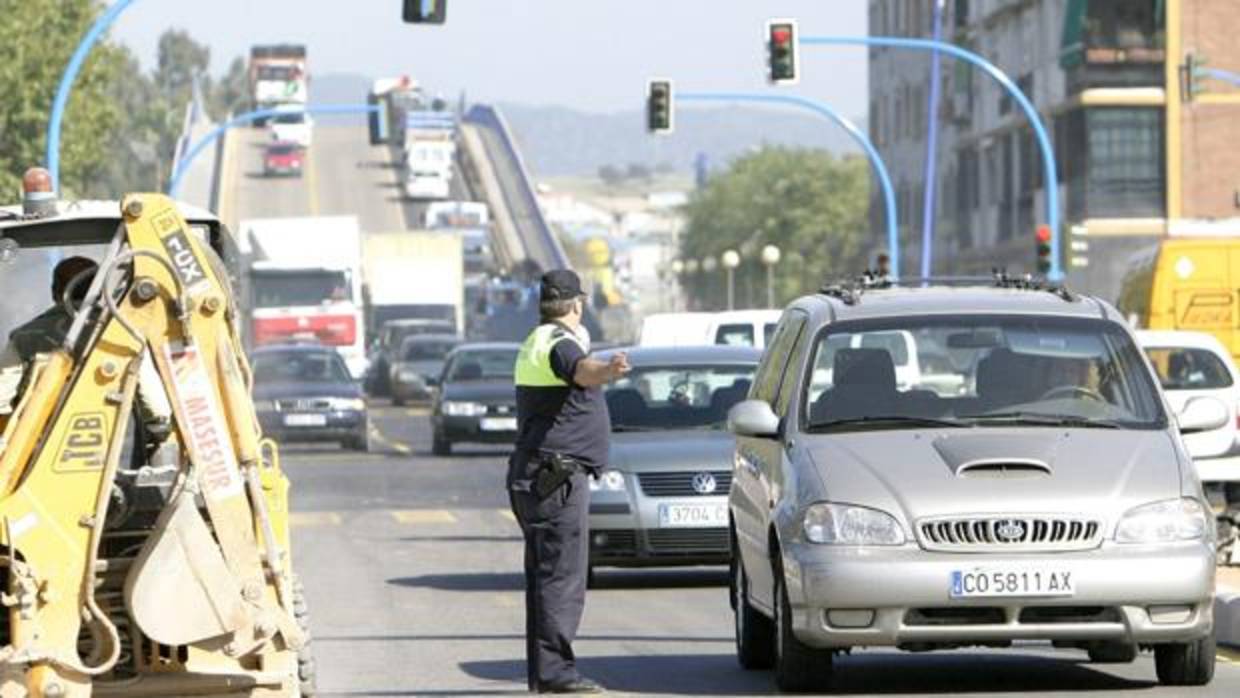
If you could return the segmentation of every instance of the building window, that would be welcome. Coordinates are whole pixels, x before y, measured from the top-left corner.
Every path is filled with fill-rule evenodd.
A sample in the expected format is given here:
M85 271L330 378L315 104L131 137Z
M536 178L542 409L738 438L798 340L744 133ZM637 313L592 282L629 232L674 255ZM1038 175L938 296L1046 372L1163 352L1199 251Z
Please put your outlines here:
M1075 218L1137 217L1161 217L1165 215L1164 115L1160 108L1122 107L1106 107L1077 110L1066 115L1066 157L1065 170L1069 193L1069 213Z

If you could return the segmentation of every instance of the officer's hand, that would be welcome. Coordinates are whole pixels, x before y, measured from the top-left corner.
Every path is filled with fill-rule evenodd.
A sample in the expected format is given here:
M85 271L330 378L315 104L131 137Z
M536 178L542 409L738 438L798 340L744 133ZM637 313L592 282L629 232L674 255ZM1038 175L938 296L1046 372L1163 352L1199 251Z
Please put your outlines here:
M631 366L628 361L627 353L617 353L612 356L609 361L609 369L614 381L630 372Z

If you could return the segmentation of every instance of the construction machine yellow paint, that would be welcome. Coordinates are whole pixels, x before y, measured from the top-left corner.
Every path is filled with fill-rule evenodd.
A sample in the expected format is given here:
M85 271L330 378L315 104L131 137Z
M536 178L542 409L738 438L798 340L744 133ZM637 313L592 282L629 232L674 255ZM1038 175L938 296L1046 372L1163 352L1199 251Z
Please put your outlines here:
M300 589L293 574L288 519L288 487L274 444L262 438L250 397L250 370L239 340L239 313L230 278L232 251L228 233L210 213L192 212L161 195L134 194L119 202L55 203L45 191L30 206L0 209L0 329L42 309L12 301L32 286L44 292L51 263L69 255L89 256L99 264L82 299L57 298L72 321L59 348L23 365L23 387L13 402L0 405L0 603L0 697L159 696L310 696L314 689ZM10 291L5 280L21 280Z
M1117 305L1138 327L1152 329L1171 329L1201 331L1215 335L1240 362L1240 238L1221 236L1185 238L1169 237L1130 260Z

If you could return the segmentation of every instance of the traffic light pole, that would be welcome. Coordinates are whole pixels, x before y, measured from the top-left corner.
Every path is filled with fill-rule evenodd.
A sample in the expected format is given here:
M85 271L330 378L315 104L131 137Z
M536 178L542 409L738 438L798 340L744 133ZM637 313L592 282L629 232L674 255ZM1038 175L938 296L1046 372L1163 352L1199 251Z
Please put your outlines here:
M906 49L942 53L967 62L979 68L1002 86L1024 113L1031 126L1043 157L1047 224L1051 231L1051 269L1047 276L1051 281L1061 281L1063 277L1061 258L1061 228L1058 191L1059 181L1053 147L1048 133L1037 110L1020 88L1000 69L981 56L950 43L924 39L884 37L818 36L801 36L800 41L804 45L821 46L855 45Z
M760 93L684 92L675 95L675 100L695 102L739 102L762 103L794 106L814 112L842 127L862 148L870 160L883 192L885 202L888 244L892 277L898 280L900 267L899 242L896 199L889 173L879 153L865 133L852 122L822 102L798 96Z
M46 165L51 177L54 191L59 192L60 147L63 118L74 81L92 49L104 33L129 6L137 0L117 0L102 13L81 40L72 55L61 77L51 110L46 138Z
M302 113L309 114L359 114L379 111L378 105L360 104L308 106L300 109L293 109L286 105L278 109L260 109L241 114L220 125L193 144L176 164L168 186L168 195L174 199L177 195L181 181L195 158L205 149L231 128L248 125L257 120L271 117L277 114Z

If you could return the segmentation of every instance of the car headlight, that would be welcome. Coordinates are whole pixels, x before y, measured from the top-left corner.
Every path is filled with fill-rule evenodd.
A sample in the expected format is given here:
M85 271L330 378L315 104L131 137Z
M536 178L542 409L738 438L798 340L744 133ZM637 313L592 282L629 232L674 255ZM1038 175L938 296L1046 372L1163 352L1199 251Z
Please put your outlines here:
M818 503L807 507L803 516L803 531L807 540L814 543L840 545L902 545L905 541L905 535L898 521L888 513L864 507L829 503Z
M1164 543L1203 539L1210 531L1210 521L1204 508L1196 499L1180 498L1151 503L1131 509L1122 517L1116 530L1115 540L1120 543Z
M589 487L591 491L624 491L625 487L625 478L621 472L614 470L607 470L601 474L598 478L589 478Z
M360 398L334 398L329 401L329 408L334 411L360 411L365 409L366 405L364 400Z
M256 400L252 403L256 412L273 412L278 409L274 400Z
M486 411L486 406L479 403L472 402L452 401L446 401L442 403L442 413L447 416L462 417L482 416Z

